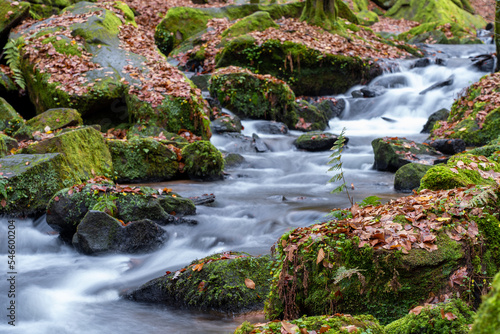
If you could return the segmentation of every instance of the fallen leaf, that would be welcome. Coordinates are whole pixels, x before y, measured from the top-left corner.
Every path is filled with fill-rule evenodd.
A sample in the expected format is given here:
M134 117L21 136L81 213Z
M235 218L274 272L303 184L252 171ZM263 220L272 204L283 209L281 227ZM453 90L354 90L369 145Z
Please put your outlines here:
M1 206L4 207L7 205L6 201L7 200L3 199L2 200L0 203Z
M297 325L294 325L286 321L282 321L281 323L282 325L282 329L286 330L284 334L293 334L297 333L298 328L299 329ZM282 332L283 334L283 331Z
M203 262L198 264L197 264L193 266L192 270L194 271L198 271L198 272L202 270L203 268L204 263Z
M457 316L450 312L448 312L444 315L445 317L445 318L451 321L452 321L457 318Z
M29 165L30 163L28 160L25 164L25 165Z
M325 258L325 254L323 248L321 248L318 252L316 263L317 264L318 264Z
M251 289L255 289L255 285L254 281L248 278L245 279L245 284L247 287L247 288Z
M203 292L205 286L205 282L203 281L201 281L198 286L198 290L199 292Z
M416 315L419 315L424 307L422 306L418 306L414 308L409 311L409 313L412 313Z

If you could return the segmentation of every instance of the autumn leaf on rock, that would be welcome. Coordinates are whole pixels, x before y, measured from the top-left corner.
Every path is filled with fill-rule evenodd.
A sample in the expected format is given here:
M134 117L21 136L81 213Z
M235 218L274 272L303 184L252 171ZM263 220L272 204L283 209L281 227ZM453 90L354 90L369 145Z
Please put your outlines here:
M2 201L0 203L1 206L5 208L5 207L7 204L5 199L2 199Z
M203 268L204 263L203 262L198 264L197 264L193 266L192 270L194 271L198 271L198 272L202 270Z
M199 292L203 292L205 286L205 282L203 281L201 281L198 286L198 290Z
M421 306L418 306L414 308L409 311L409 313L416 314L414 315L419 315L423 309L425 307Z
M294 325L286 321L283 321L281 322L282 326L282 331L280 331L284 334L293 334L297 333L297 329L298 331L299 329L297 325Z
M325 254L323 248L321 248L318 252L316 263L317 264L318 264L325 258Z
M254 281L248 278L245 279L245 284L247 287L247 288L251 289L255 289L255 285Z

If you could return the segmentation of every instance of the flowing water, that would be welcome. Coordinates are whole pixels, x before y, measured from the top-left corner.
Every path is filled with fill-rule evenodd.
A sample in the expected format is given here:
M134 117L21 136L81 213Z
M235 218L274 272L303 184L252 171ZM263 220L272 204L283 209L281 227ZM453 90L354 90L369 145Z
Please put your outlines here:
M175 309L165 306L136 303L120 298L120 293L161 275L167 270L174 271L194 260L217 252L229 250L245 251L255 255L268 253L273 243L287 230L321 221L332 208L347 207L349 202L344 194L329 194L335 185L326 183L332 175L327 173L330 152L304 152L294 149L293 140L301 133L293 131L287 135L259 135L271 150L266 153L257 153L249 145L230 137L214 136L211 140L218 148L244 155L245 163L237 168L229 169L227 180L207 183L180 181L149 185L160 188L167 186L185 197L214 193L217 199L211 206L199 206L196 218L200 224L193 226L165 226L171 237L168 242L157 252L145 255L113 255L93 257L81 255L59 241L43 218L36 221L15 219L16 245L16 280L15 285L16 327L7 325L10 283L5 279L0 280L0 333L60 333L77 334L106 333L231 333L244 320L263 321L261 314L236 317ZM384 95L370 99L352 99L350 92L338 97L346 97L347 107L341 119L331 119L329 132L339 133L345 126L349 144L342 157L347 185L353 184L352 194L357 202L370 195L376 195L385 200L399 196L393 189L394 174L372 170L373 153L370 142L375 138L386 136L401 136L420 141L427 137L419 132L430 114L443 107L449 108L462 89L486 74L472 69L468 56L494 51L493 46L478 46L432 47L431 51L444 58L451 54L447 66L432 65L428 67L411 69L410 62L400 62L398 72L386 74L378 80L396 77L396 83ZM8 218L2 218L0 222L0 270L3 278L10 271L7 265ZM418 93L437 82L445 80L454 74L455 78L453 85L431 91L424 95ZM244 121L244 134L250 136L255 132L255 121Z

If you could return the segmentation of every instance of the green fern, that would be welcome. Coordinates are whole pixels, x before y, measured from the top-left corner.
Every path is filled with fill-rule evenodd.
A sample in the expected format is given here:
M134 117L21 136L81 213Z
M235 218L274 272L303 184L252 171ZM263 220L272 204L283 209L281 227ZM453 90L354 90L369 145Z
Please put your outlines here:
M483 191L473 197L469 202L467 206L468 207L480 207L485 206L492 202L496 201L498 197L496 193L499 189L498 185L494 186L491 186L486 189L483 189Z
M340 134L331 149L333 152L330 156L331 160L327 163L332 166L327 170L337 172L329 181L331 183L339 181L343 181L340 185L331 191L332 194L339 193L345 191L352 207L353 203L353 199L350 195L347 188L342 167L341 154L345 145L346 140L344 135L345 133L345 128L343 128Z
M22 43L20 40L16 40L10 39L5 46L2 56L5 57L7 64L10 68L13 74L13 78L16 84L22 89L26 89L26 83L21 69L20 56L19 48L21 47Z
M93 206L92 210L95 210L104 212L114 217L116 215L117 211L117 206L115 200L119 198L115 196L110 194L109 196L108 194L102 196L97 199L97 203Z

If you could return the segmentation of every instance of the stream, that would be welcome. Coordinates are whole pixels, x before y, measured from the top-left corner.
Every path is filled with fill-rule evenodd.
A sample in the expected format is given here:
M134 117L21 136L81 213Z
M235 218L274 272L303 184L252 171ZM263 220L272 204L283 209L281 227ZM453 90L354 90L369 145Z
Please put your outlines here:
M265 153L256 153L254 149L229 136L213 135L211 142L220 149L244 155L245 161L240 167L227 170L228 175L224 181L207 182L181 181L147 184L156 188L168 187L185 197L214 193L217 199L212 205L197 207L196 226L179 225L165 226L171 237L162 248L152 254L140 255L109 255L96 257L80 255L70 247L61 243L42 217L36 221L16 218L16 282L15 287L16 327L7 324L9 282L5 279L8 269L7 243L8 217L0 218L0 271L3 277L0 281L0 333L61 334L124 333L232 333L236 327L244 321L264 321L263 315L259 313L236 317L195 311L179 310L166 306L137 303L122 299L120 293L161 275L167 271L174 271L197 259L222 251L244 251L254 255L267 254L275 241L287 230L321 221L331 209L349 207L349 202L344 193L333 195L329 193L335 186L327 181L334 175L327 172L330 152L313 152L297 151L292 142L302 133L292 130L287 136L258 133L271 150ZM452 46L433 45L428 47L428 52L447 59L447 66L430 65L424 68L411 68L412 61L401 61L398 65L399 71L385 74L375 80L396 79L403 84L392 85L385 94L374 98L351 98L351 91L361 87L354 87L346 94L334 97L346 99L347 107L341 117L330 120L328 132L339 134L344 127L350 143L342 155L346 183L355 187L350 192L357 202L370 195L376 195L384 201L404 195L393 190L394 174L372 170L373 154L371 140L386 136L401 136L421 142L428 136L420 132L429 115L442 108L449 108L463 89L486 74L471 66L470 56L495 52L494 45ZM433 90L424 95L418 94L433 84L445 80L454 74L453 85ZM255 121L243 121L243 134L251 137L255 131Z

